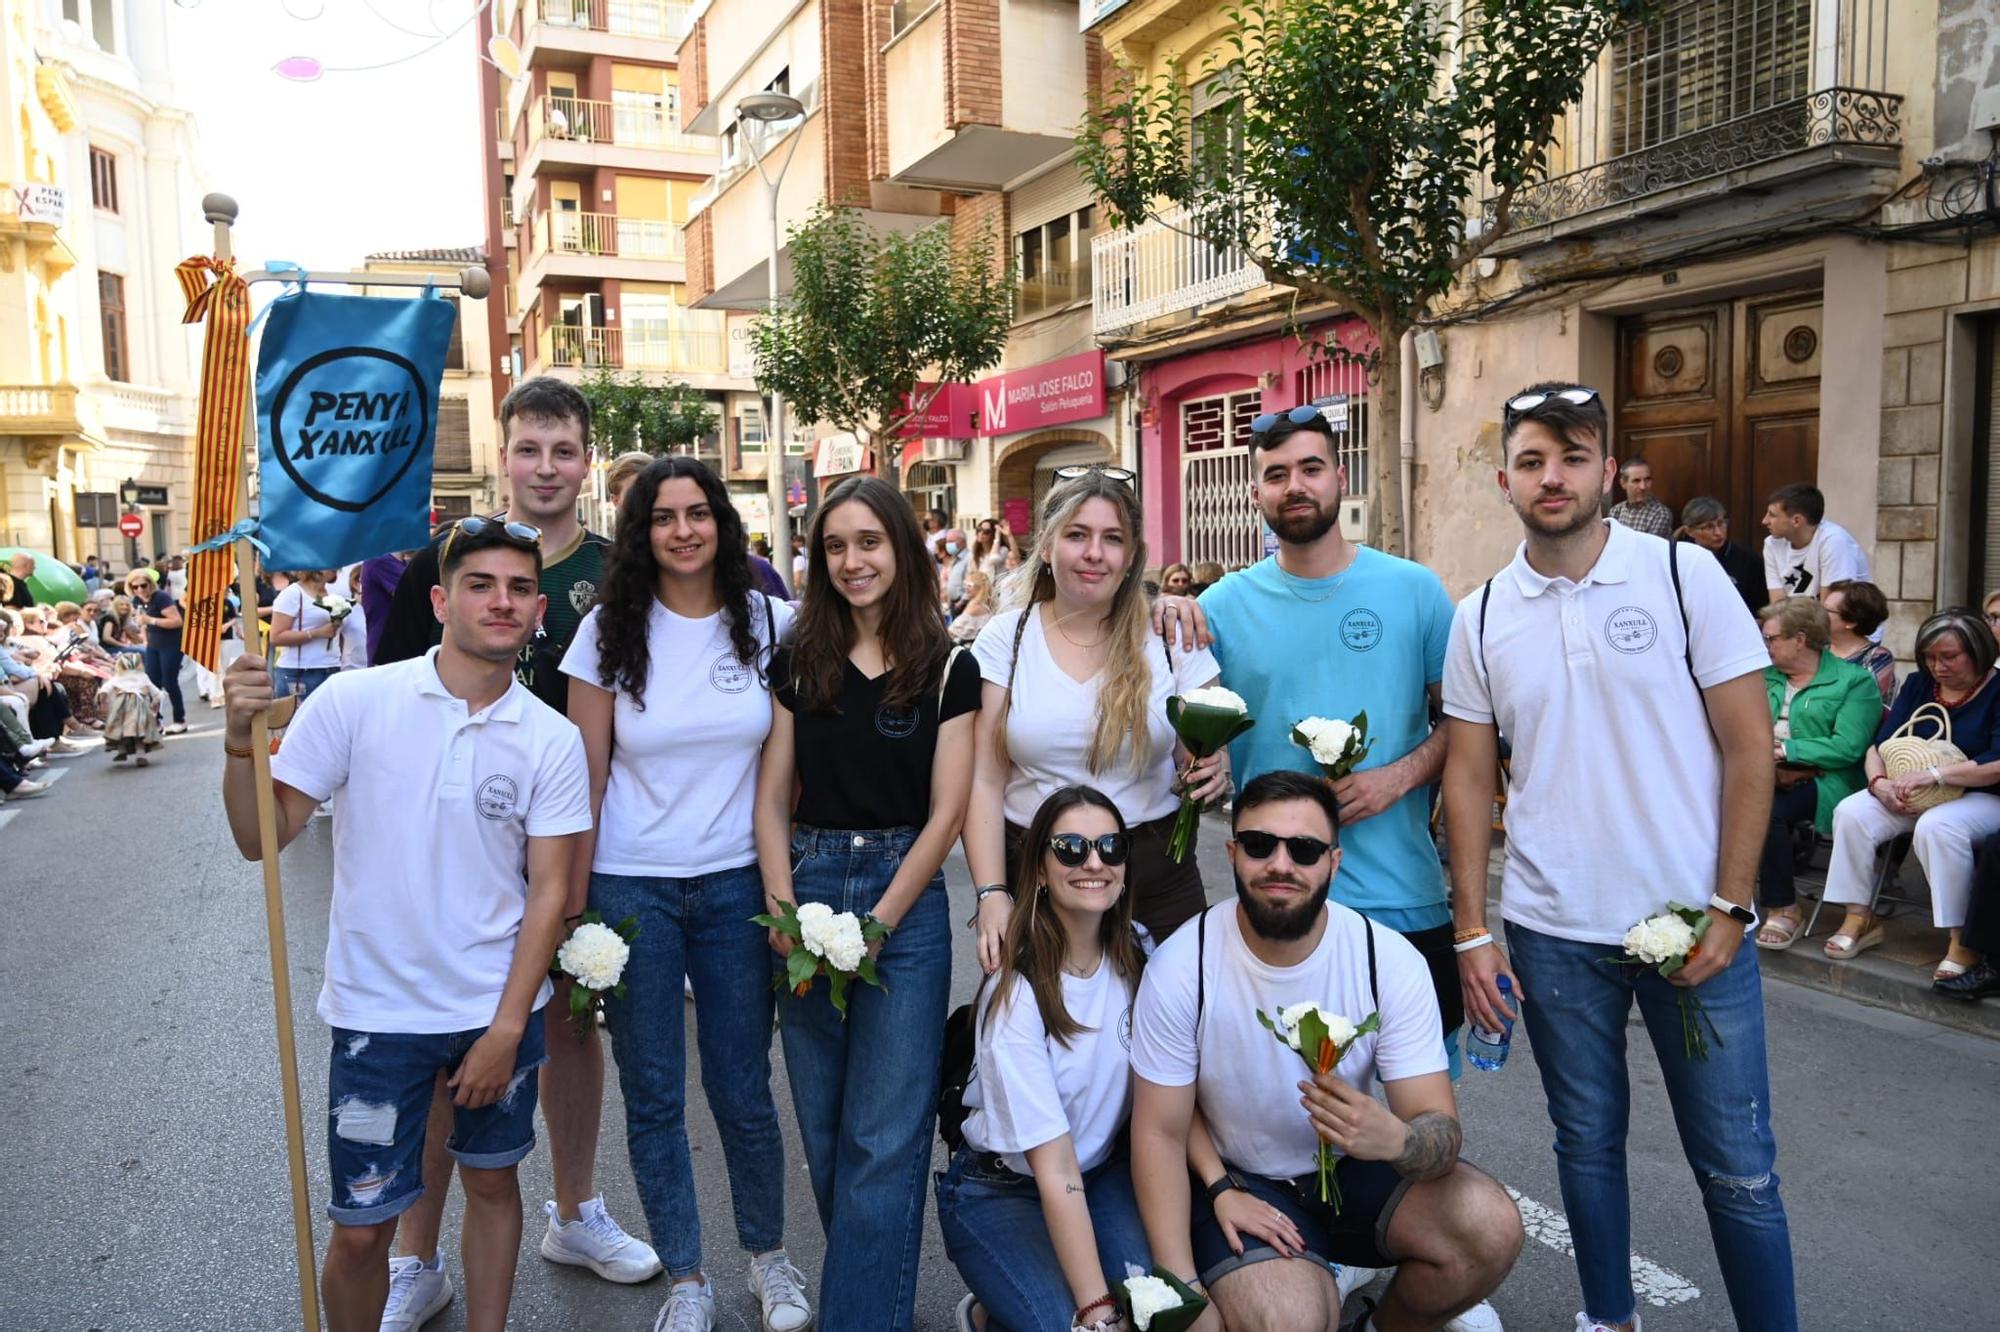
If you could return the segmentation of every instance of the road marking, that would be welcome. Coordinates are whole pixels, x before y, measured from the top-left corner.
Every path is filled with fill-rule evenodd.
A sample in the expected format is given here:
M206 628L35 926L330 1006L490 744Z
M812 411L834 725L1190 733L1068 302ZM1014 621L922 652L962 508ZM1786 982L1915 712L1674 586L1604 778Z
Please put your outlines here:
M0 810L0 830L4 830L5 827L19 816L19 810L8 809L6 810Z
M1630 1259L1632 1283L1637 1297L1658 1308L1687 1303L1700 1298L1702 1292L1688 1279L1634 1252ZM1507 1187L1506 1191L1519 1208L1527 1235L1538 1242L1567 1256L1573 1256L1574 1250L1570 1226L1563 1214Z

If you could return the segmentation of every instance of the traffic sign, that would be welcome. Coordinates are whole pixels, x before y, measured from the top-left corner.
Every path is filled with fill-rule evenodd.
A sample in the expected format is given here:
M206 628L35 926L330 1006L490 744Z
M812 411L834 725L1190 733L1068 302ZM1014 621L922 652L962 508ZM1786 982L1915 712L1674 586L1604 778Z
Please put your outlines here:
M134 513L128 513L120 516L117 526L121 535L129 539L136 539L142 535L144 525L144 521L141 515Z

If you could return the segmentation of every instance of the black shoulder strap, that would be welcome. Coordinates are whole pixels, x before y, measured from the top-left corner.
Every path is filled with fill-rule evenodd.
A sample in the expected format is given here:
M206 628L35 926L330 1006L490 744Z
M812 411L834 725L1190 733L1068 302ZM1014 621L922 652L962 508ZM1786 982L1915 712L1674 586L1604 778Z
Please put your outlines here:
M1482 676L1486 676L1490 700L1491 688L1491 680L1484 652L1484 635L1488 604L1490 600L1493 579L1489 578L1483 586L1479 607L1477 627L1477 641Z
M1684 656L1690 676L1695 681L1698 692L1700 687L1692 656L1691 626L1683 596L1678 568L1677 553L1679 542L1670 539L1668 565L1677 607L1683 624L1685 649Z
M1201 1026L1205 1008L1205 947L1207 908L1197 914L1197 1008L1195 1030L1195 1049L1198 1074Z
M1378 1012L1380 1007L1376 952L1373 923L1364 915L1371 998L1371 1003Z
M1031 602L1023 609L1014 631L1006 686L1011 693L1019 656L1029 616L1036 613L1035 603Z

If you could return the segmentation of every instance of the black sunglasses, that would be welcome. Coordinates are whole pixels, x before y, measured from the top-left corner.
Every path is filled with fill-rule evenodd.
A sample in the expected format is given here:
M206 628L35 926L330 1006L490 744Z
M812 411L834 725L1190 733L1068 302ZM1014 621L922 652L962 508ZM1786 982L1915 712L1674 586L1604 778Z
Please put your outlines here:
M469 538L477 538L497 527L505 538L515 543L527 546L539 546L542 534L539 528L523 523L469 516L455 522L440 549L439 562L441 567L445 562L453 541L462 533Z
M1503 434L1509 433L1518 420L1540 408L1552 400L1559 400L1579 408L1601 399L1599 391L1587 387L1577 386L1558 390L1529 392L1517 395L1506 402L1503 417Z
M1252 434L1260 436L1267 434L1277 426L1281 420L1288 421L1295 426L1302 426L1322 416L1322 408L1306 403L1284 412L1268 412L1255 417L1250 424Z
M1129 486L1136 480L1136 474L1129 469L1101 464L1074 464L1056 468L1053 473L1056 480L1064 482L1075 480L1093 473L1100 473L1110 480Z
M1316 863L1332 849L1332 843L1304 835L1285 837L1259 830L1238 830L1234 835L1234 839L1252 859L1263 861L1274 855L1279 844L1283 843L1292 862L1300 866L1310 866Z
M1074 868L1085 864L1093 847L1104 866L1123 865L1129 857L1130 841L1127 833L1109 833L1092 840L1076 833L1058 833L1050 836L1047 843L1049 851L1064 866Z

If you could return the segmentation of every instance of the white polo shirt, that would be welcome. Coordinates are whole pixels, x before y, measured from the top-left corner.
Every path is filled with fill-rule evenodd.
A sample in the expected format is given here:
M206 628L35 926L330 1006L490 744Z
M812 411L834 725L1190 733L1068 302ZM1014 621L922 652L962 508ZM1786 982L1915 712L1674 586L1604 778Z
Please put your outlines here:
M333 799L334 886L319 1015L332 1026L362 1031L431 1034L473 1030L491 1024L511 967L527 898L527 839L580 833L591 826L587 769L578 729L515 680L499 699L474 715L437 677L435 648L422 657L334 676L301 705L272 764L274 778L318 800ZM544 980L534 1006L545 1004L552 990Z
M1545 577L1528 566L1525 542L1511 564L1492 579L1481 632L1481 588L1459 602L1444 674L1444 711L1464 721L1494 724L1512 743L1502 918L1556 937L1615 945L1632 924L1673 900L1699 906L1715 891L1721 803L1721 757L1699 692L1769 665L1760 630L1718 561L1681 555L1679 571L1686 628L1670 576L1668 542L1612 523L1599 561L1582 581Z

